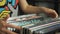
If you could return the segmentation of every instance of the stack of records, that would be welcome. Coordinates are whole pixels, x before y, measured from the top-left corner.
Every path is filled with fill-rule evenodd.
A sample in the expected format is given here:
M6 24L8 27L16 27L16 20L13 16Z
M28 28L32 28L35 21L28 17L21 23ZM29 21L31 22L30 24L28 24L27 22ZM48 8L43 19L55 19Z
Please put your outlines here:
M8 20L8 23L10 23L14 25L21 26L22 26L23 29L21 31L20 29L18 33L18 29L17 31L15 28L8 28L8 30L16 32L19 34L45 34L53 31L57 29L59 29L60 25L60 18L54 18L56 19L49 18L42 16L30 15L26 16L28 15L23 15L25 16L20 17L22 16L16 17L18 19L16 20L14 16L13 19L11 18L13 20ZM17 22L17 20L18 20L18 21Z
M34 25L41 22L41 24L42 26L42 22L41 21L44 19L40 16L32 15L23 15L25 16L21 16L9 18L7 22L13 24L13 25L22 26L24 28L26 26L33 26ZM13 31L17 30L14 28L8 28L8 30ZM16 21L16 19L17 19L17 20Z
M51 34L52 31L56 31L55 30L60 28L60 21L56 21L56 22L49 23L42 25L37 25L25 27L23 30L23 34L46 34L50 32Z

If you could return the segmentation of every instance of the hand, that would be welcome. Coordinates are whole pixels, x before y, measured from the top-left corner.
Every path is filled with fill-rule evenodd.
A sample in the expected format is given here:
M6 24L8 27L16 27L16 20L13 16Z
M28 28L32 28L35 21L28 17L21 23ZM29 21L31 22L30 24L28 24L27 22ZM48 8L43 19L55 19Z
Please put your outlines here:
M58 16L57 12L55 10L43 7L41 8L43 8L45 13L49 16L53 18L57 18Z
M8 17L6 17L2 20L0 20L0 34L7 34L5 33L10 34L17 34L17 33L9 31L10 30L7 30L8 27L15 28L19 30L23 29L21 28L23 27L12 25L14 24L9 24L6 22L9 17L9 15L6 16Z
M58 15L56 11L51 9L49 9L47 13L49 17L50 16L53 18L58 18Z

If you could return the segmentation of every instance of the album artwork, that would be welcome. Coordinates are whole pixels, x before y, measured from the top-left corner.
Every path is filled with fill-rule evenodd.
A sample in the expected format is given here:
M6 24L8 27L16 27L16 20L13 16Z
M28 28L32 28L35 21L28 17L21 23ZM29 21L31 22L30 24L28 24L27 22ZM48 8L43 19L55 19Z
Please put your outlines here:
M15 12L16 11L17 13L18 9L18 0L0 0L0 18L3 18L7 16L5 15L7 15L11 12Z

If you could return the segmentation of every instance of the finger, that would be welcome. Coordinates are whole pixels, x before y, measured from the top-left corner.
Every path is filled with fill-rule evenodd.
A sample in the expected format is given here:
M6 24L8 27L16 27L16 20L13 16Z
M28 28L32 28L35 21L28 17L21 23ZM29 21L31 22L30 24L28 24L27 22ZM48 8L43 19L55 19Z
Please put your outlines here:
M2 28L2 30L0 30L8 34L18 34L13 32L12 32L6 29L7 28Z
M0 21L0 29L6 26L5 22L1 20Z
M17 26L12 24L7 24L7 27L15 28L21 30L23 28L21 26Z
M5 33L1 31L0 30L0 34L7 34Z
M58 15L56 11L54 10L52 10L50 11L52 16L54 17L52 18L58 18Z
M57 18L58 18L58 13L55 11L54 11L56 16L54 17Z
M53 10L53 11L48 14L50 16L53 18L58 18L58 16L57 12Z
M44 12L49 16L53 18L57 18L58 16L57 12L55 10L44 7L41 7L45 10L42 12Z

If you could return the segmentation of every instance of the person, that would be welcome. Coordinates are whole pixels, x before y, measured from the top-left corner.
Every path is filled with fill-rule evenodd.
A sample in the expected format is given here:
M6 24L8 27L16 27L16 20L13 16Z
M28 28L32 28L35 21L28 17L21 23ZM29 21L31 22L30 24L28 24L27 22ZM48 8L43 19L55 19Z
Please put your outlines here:
M28 14L32 14L33 13L38 14L42 12L48 14L48 16L52 17L53 18L57 18L58 16L58 15L55 10L44 7L40 7L29 5L26 0L19 0L19 2L20 6L24 13ZM0 27L0 34L7 34L5 33L10 34L18 34L14 32L12 32L10 31L5 28L10 27L15 28L19 30L23 28L22 27L13 25L14 24L7 24L6 22L10 15L8 15L2 20L0 20L0 26L2 23L3 27Z

